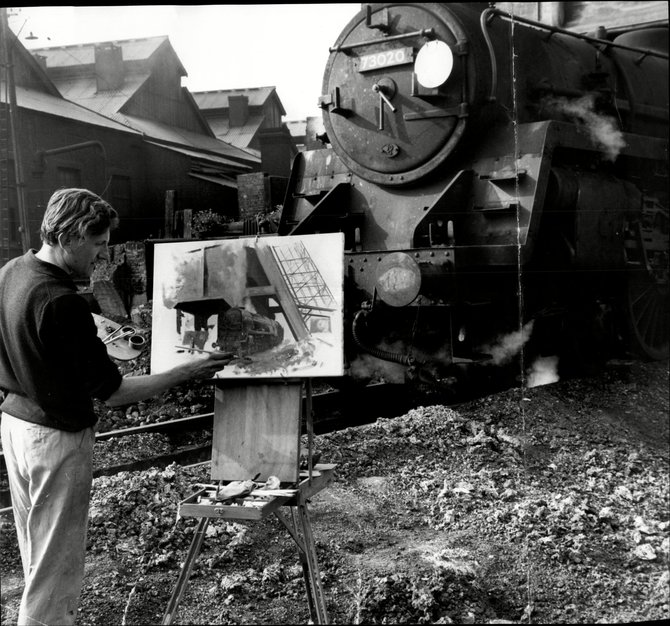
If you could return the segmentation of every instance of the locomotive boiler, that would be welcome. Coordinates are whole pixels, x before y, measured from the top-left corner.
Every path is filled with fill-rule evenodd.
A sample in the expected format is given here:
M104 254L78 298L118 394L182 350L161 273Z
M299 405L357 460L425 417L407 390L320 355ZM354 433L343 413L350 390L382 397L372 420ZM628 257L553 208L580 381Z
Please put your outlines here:
M503 362L504 338L514 337L527 359L556 353L564 364L604 354L612 346L621 344L648 359L668 357L668 29L647 29L621 35L612 41L573 33L511 15L483 3L413 4L369 4L347 24L330 50L319 101L325 127L324 148L301 153L295 158L279 225L279 235L337 232L345 233L345 284L346 360L353 376L363 360L380 374L389 362L410 379L439 384L457 381L468 368Z

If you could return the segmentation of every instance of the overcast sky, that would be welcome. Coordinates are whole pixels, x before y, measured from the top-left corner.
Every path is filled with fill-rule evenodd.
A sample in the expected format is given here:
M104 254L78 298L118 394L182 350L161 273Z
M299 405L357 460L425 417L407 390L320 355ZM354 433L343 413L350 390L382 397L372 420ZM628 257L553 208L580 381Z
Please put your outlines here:
M167 36L188 74L183 83L192 91L268 86L275 86L286 112L285 122L321 114L316 104L321 93L322 80L329 48L349 21L360 9L360 4L307 4L185 5L59 6L15 7L9 10L9 25L28 49L163 35ZM32 33L37 39L26 39Z

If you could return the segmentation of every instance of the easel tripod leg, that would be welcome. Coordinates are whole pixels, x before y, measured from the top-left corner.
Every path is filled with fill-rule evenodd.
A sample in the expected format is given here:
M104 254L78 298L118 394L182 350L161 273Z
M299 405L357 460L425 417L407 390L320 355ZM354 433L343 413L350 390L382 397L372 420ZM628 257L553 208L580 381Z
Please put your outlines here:
M288 529L298 548L299 557L302 568L310 616L312 623L319 623L318 616L315 605L315 601L310 574L309 562L307 558L305 546L303 542L299 540L298 519L296 507L290 507L292 518L292 527ZM285 523L287 527L289 526Z
M161 623L164 625L172 624L177 612L178 606L184 592L194 564L202 546L205 534L209 521L209 517L202 517L196 528L188 553L169 603L164 615Z
M328 624L328 619L323 591L321 584L320 572L316 555L316 551L308 512L306 502L300 501L298 505L298 512L302 529L305 548L305 556L308 562L312 593L317 617L316 623L321 624Z

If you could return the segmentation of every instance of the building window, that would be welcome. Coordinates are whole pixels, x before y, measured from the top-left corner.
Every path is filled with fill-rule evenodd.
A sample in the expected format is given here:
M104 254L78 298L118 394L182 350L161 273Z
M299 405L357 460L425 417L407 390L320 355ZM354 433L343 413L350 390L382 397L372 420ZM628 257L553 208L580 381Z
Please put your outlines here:
M281 127L281 116L279 110L273 106L272 111L272 127L275 128Z
M110 203L116 210L119 214L128 215L131 209L131 182L130 177L119 175L112 175L109 192L109 199Z
M81 173L79 169L67 167L57 167L59 184L62 188L81 188L82 185L81 180Z

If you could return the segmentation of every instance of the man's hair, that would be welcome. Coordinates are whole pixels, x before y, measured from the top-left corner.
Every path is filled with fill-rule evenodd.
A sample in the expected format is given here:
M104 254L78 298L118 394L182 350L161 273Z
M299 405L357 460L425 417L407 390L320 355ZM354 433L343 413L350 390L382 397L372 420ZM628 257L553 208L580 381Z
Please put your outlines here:
M76 188L66 188L55 191L49 201L44 215L40 231L41 241L51 245L57 245L62 234L66 241L73 239L80 239L87 235L96 236L117 227L119 219L117 213L110 204L89 190Z

